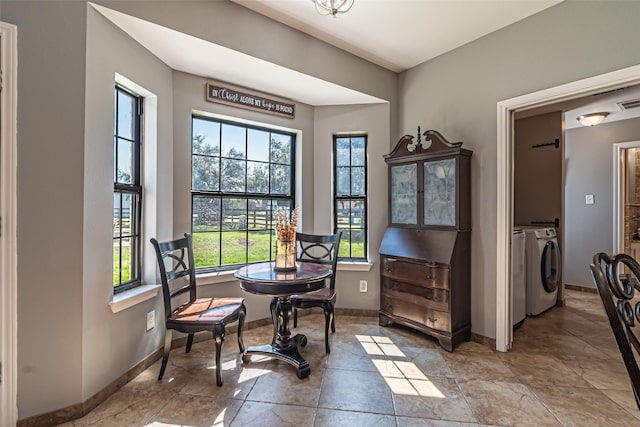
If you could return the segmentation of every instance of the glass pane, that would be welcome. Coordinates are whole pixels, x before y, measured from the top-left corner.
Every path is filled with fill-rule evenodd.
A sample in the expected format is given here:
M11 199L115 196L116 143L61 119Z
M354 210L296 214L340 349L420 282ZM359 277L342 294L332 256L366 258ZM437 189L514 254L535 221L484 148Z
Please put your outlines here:
M269 185L269 167L268 163L247 162L247 192L252 193L268 193Z
M121 232L123 236L131 235L133 230L131 229L132 221L131 212L132 214L132 198L131 194L126 193L122 193L122 202L121 209L122 217Z
M192 189L197 190L204 190L219 191L219 165L220 159L217 157L212 157L197 155L192 155Z
M221 207L221 203L220 198L204 197L193 197L192 216L192 231L195 233L205 231L217 231L220 229Z
M350 166L350 138L336 138L336 162L337 166Z
M247 201L244 199L222 199L222 230L247 230L247 219L246 215Z
M271 133L271 162L275 163L286 164L291 164L290 152L291 152L292 137L290 135L286 135L274 133Z
M113 263L112 267L113 273L113 285L115 286L120 284L120 239L113 239Z
M133 179L132 175L133 171L133 143L122 139L118 139L117 144L118 144L117 151L117 161L116 182L128 184L133 184Z
M265 199L250 199L247 201L248 205L248 210L247 227L251 230L268 230L271 226L271 216L270 201Z
M365 166L365 152L364 148L365 138L363 137L356 138L351 138L351 162L352 166Z
M246 158L246 128L242 127L225 124L222 124L222 156L226 157L243 159Z
M206 233L193 233L192 238L194 257L194 263L196 267L206 267L219 266L220 254L220 232L208 232Z
M114 199L113 222L113 237L119 237L121 233L120 226L121 228L120 214L121 216L121 207L120 192L114 192Z
M340 245L338 253L339 253L339 257L350 257L350 232L347 230L343 230L340 242Z
M271 170L271 194L280 194L291 195L291 189L290 166L276 165L272 165Z
M365 220L364 222L365 209L364 200L353 200L351 203L351 224L352 228L365 228Z
M242 264L246 263L247 245L246 232L234 231L229 232L222 232L222 244L221 249L222 265L238 264Z
M121 268L120 266L121 273L121 283L124 283L132 279L131 272L131 240L127 238L122 239L121 254Z
M250 262L266 261L270 260L270 247L271 243L270 239L271 235L271 231L267 230L262 231L249 232L247 245L248 251L248 257L247 261Z
M366 193L365 171L365 167L351 167L351 195L365 195Z
M245 192L246 188L245 184L246 174L246 162L243 160L222 159L221 188L222 191L231 192Z
M265 162L269 162L269 132L260 130L248 129L247 134L248 141L247 144L247 159L252 160Z
M364 258L365 254L364 249L364 244L365 230L351 230L351 258Z
M455 211L456 213L455 198L456 185L455 178L455 158L424 163L424 223L430 225L446 225L451 226L455 225Z
M351 217L350 213L351 209L351 205L350 201L344 200L336 200L337 206L336 205L337 215L337 228L350 228Z
M390 171L391 175L391 222L398 224L417 224L417 164L408 164L410 165L392 166Z
M342 196L351 194L350 181L350 167L338 167L337 170L336 194Z
M220 123L195 118L193 118L192 139L192 153L220 156Z
M117 139L118 138L114 137L113 146L113 178L114 182L117 182L117 155Z
M134 98L118 90L118 96L117 115L118 121L116 133L118 137L133 139L134 132L133 127Z

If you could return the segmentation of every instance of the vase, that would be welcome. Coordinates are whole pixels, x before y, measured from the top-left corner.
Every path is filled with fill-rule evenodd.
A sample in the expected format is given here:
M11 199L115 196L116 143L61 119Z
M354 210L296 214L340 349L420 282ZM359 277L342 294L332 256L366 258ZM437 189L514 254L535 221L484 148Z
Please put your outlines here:
M279 236L276 240L276 254L274 270L279 271L291 271L296 270L296 234L294 230L293 233L280 233L286 236Z

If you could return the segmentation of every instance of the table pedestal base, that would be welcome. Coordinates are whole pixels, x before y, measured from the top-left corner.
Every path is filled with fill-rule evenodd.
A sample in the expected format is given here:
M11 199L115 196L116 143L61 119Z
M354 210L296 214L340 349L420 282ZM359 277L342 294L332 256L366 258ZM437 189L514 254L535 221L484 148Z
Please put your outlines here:
M298 350L300 346L305 346L307 342L306 335L298 334L291 338L288 346L282 347L276 343L256 346L251 346L246 349L242 357L243 363L249 363L251 355L255 354L267 356L279 359L295 367L297 371L297 376L301 379L310 375L310 368L309 364L300 354Z

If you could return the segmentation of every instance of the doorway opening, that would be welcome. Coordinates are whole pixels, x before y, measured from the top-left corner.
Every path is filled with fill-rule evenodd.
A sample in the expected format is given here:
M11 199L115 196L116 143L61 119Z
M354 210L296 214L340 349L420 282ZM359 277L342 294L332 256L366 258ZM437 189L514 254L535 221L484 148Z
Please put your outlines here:
M616 71L498 102L497 107L497 191L496 264L496 350L506 352L511 348L513 338L512 331L512 293L510 287L511 270L510 259L512 230L514 223L513 200L513 156L514 114L518 111L523 111L559 102L578 98L609 90L614 90L640 83L640 64Z

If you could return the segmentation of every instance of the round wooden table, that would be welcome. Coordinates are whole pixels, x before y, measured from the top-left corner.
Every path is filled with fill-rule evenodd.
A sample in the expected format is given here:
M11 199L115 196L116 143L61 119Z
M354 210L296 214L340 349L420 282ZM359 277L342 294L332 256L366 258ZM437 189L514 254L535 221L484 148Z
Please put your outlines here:
M264 262L244 266L235 272L235 276L240 282L240 287L247 292L262 295L270 295L274 297L271 303L271 312L277 334L271 344L247 347L243 355L243 363L249 363L251 354L259 354L276 358L290 364L296 368L298 378L304 378L310 374L310 368L308 362L300 355L299 347L306 345L307 341L306 335L298 334L292 337L288 325L292 311L290 296L319 290L326 286L325 279L332 275L332 270L328 266L309 262L297 262L297 267L295 271L287 272L278 272L273 270L274 262Z

